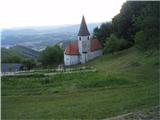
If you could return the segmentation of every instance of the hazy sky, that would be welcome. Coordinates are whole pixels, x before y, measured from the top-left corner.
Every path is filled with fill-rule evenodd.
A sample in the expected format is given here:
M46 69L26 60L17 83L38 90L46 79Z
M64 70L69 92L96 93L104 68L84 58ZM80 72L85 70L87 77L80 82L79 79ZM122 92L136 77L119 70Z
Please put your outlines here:
M120 9L122 5L126 0L0 0L0 28L20 27L25 26L39 26L69 24L76 24L81 22L81 18L84 13L84 17L85 16L87 23L94 22L102 22L109 21L117 14L118 14Z

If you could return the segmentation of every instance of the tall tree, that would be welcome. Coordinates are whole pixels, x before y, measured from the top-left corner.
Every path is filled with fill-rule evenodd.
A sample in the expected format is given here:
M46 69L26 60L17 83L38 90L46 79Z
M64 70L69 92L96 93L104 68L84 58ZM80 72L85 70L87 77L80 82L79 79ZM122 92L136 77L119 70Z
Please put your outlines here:
M99 28L97 27L94 29L93 36L99 39L102 45L103 46L104 46L106 38L107 37L109 37L112 32L112 23L111 22L107 22L102 24L101 25Z
M115 16L112 20L113 26L113 31L117 36L122 37L130 42L131 45L135 44L134 43L134 37L135 33L139 30L135 27L134 26L134 20L133 18L140 15L141 13L141 11L144 5L144 2L133 1L129 1L125 3L124 3L121 9L119 14Z
M128 1L124 3L120 11L120 13L115 16L110 23L103 23L98 29L98 27L94 29L94 36L101 40L102 45L105 46L104 42L111 39L107 39L105 38L110 37L111 34L113 34L119 39L125 39L124 42L125 40L123 47L124 49L132 46L135 45L135 41L136 42L136 46L146 49L151 48L158 48L159 44L159 10L160 2L158 1Z
M149 2L145 2L145 3L140 15L136 17L135 17L134 21L135 19L135 27L139 29L139 30L136 34L135 38L136 44L139 48L143 49L154 48L158 48L159 46L159 19L160 21L159 16L159 10L160 2L158 1L151 1Z

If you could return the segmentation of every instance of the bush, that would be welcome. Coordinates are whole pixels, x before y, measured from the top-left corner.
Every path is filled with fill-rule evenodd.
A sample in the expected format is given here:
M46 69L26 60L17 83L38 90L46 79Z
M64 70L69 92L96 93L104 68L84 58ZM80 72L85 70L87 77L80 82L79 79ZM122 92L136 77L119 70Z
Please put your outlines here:
M59 46L55 45L56 46L49 46L43 51L42 52L40 56L40 59L39 59L42 63L42 65L47 66L52 65L53 66L63 62L63 51Z
M108 38L107 37L106 41L104 49L104 53L112 53L112 54L117 51L122 50L128 47L128 42L124 39L123 38L119 39L115 34L113 34Z
M138 32L137 32L134 39L135 39L135 44L138 49L143 51L146 50L156 48L158 48L159 42L158 43L158 38L155 36L148 36L149 33L147 31L147 33L142 30Z
M145 31L140 31L136 33L135 38L135 44L137 48L142 49L146 49L146 44L145 46L146 42L146 40L145 42L146 38L144 32Z
M30 58L25 58L27 59L24 59L21 61L22 65L21 69L24 70L29 70L36 66L36 61L35 60Z

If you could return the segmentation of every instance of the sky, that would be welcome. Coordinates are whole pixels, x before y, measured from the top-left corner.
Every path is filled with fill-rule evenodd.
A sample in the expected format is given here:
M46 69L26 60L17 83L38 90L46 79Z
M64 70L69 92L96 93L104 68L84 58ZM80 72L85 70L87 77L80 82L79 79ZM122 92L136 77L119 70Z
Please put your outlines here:
M87 23L102 22L111 21L111 20L114 16L120 12L120 9L122 5L126 0L0 0L0 28L24 27L27 26L49 26L54 25L73 24L77 24L81 23L82 15L84 15Z

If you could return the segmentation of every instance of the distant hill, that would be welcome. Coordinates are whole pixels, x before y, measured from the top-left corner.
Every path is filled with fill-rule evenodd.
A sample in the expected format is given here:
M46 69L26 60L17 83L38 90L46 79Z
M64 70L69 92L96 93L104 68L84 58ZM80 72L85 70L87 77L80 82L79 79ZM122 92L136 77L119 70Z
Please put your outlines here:
M9 63L20 62L20 58L21 60L23 56L18 54L15 52L9 49L3 48L1 48L1 62L4 63Z
M3 29L1 35L1 46L4 47L11 47L16 45L20 45L25 46L32 49L37 50L39 51L43 49L48 45L52 45L56 44L61 41L68 41L75 40L77 39L77 35L79 28L79 24L75 24L76 25L53 26L46 27L48 26L40 27L33 27L19 28L7 29ZM88 23L88 28L91 34L92 34L94 28L100 25L102 23L90 23L89 25Z
M2 31L2 35L6 36L15 35L30 35L43 34L58 33L66 32L69 33L77 33L78 35L78 29L79 31L80 24L72 24L70 25L53 26L49 26L35 27L26 27L20 28L4 29ZM94 28L101 25L101 21L100 23L91 23L87 24L88 30L89 28L90 33L92 33Z
M18 46L20 45L16 46L15 46L8 49L4 48L1 48L1 62L4 63L9 63L7 62L11 63L9 62L14 63L16 60L16 62L20 62L20 60L27 58L37 59L39 55L39 52L36 51L26 47L22 46Z
M14 46L8 49L20 55L26 56L34 59L38 58L39 54L39 52L29 48L23 46L17 45L18 46Z

